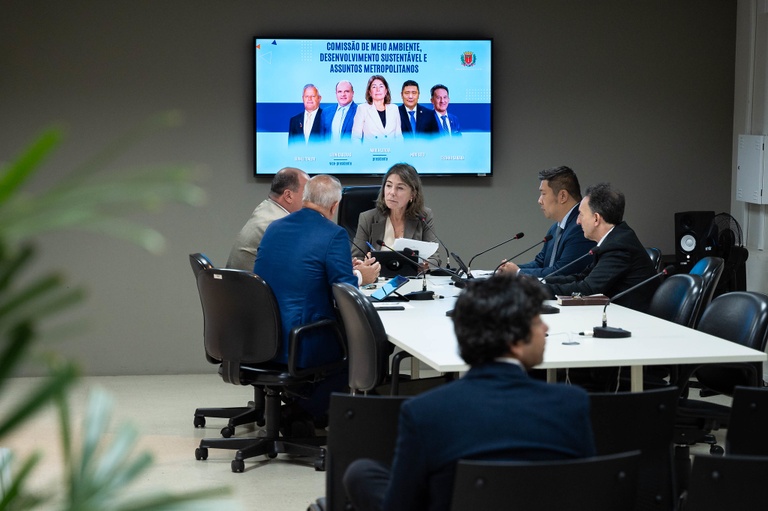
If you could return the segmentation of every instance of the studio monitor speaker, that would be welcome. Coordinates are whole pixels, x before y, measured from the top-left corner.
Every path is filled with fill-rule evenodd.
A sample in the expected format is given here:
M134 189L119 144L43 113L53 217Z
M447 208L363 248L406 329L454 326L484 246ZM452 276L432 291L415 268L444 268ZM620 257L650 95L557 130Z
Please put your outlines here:
M710 227L715 215L713 211L688 211L675 213L675 245L676 259L679 266L689 269L700 259L705 256L705 248Z

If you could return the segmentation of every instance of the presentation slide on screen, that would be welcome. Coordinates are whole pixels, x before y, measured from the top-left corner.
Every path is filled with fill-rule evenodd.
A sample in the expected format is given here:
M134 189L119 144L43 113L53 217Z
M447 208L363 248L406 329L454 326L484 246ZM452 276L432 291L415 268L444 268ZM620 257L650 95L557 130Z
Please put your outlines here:
M296 166L312 174L383 174L393 163L404 162L412 164L420 174L444 174L479 175L491 174L491 40L415 40L287 39L255 38L255 174L261 175L273 174L282 167ZM406 114L394 121L393 112L384 116L387 126L375 128L377 112L365 101L369 79L375 75L383 77L389 89L392 105L399 106L405 103L401 94L404 82L411 79L419 85L418 104L426 109L418 124L402 125L409 121ZM311 127L305 126L304 86L313 84L319 97L319 107L312 118ZM436 117L430 95L430 88L442 84L447 90L447 118ZM337 94L338 82L349 82L351 95ZM334 123L334 115L341 102L349 102Z

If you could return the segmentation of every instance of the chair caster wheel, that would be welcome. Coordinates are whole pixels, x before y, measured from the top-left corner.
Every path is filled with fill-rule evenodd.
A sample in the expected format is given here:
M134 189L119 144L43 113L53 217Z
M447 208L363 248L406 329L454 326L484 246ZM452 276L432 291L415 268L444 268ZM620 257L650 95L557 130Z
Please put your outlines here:
M206 460L208 456L208 449L206 448L196 448L195 453L195 458L198 460Z
M722 446L718 445L711 445L710 448L710 454L714 455L721 456L724 454L724 449Z
M263 418L256 421L257 426L262 427L266 424L265 420Z
M316 458L313 463L314 469L317 471L324 471L326 470L325 457L319 457L321 458Z
M271 452L267 454L267 456L269 459L273 459L277 457L277 453Z
M194 419L194 427L197 428L201 428L205 427L206 422L205 417L201 416L195 416Z
M229 438L233 436L234 434L234 427L229 426L225 426L225 427L221 429L221 434L223 438Z
M231 468L232 472L239 473L245 472L244 471L244 462L245 461L236 459L231 462Z

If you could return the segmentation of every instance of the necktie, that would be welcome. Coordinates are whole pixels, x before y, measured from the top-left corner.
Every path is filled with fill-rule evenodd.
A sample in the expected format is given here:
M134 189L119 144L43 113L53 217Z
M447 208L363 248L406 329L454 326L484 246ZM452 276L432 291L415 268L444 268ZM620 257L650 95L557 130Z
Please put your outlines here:
M556 258L556 254L558 246L559 240L563 231L562 227L558 225L555 236L554 240L553 247L549 263L549 266L553 266Z
M447 123L447 115L442 115L441 117L442 125L442 129L444 133L449 134L450 134L450 132Z
M416 134L416 127L415 112L413 111L409 111L411 130L414 135Z

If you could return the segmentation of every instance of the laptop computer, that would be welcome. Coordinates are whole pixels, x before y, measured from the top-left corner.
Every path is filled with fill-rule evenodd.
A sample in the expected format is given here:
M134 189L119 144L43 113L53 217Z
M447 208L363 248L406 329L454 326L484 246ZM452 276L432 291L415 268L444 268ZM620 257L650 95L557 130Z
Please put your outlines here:
M418 252L412 251L410 255L406 255L402 252L397 252L386 250L384 251L377 251L370 253L381 264L381 270L380 275L387 278L391 278L397 275L408 277L417 275L420 267L418 256ZM407 261L412 261L412 264Z

